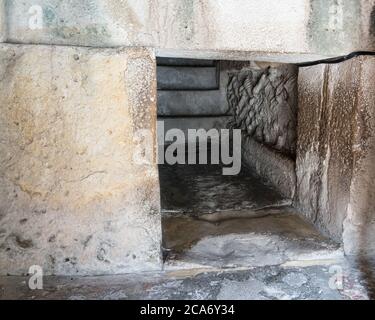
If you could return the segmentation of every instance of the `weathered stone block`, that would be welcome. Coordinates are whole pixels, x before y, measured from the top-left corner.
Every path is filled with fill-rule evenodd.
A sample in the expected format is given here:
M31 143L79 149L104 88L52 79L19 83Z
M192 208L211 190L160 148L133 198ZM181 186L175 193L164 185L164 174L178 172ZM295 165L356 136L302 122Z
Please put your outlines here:
M347 254L358 254L372 257L375 257L375 80L374 76L375 72L375 57L358 58L358 67L360 71L357 82L358 87L357 96L356 113L354 119L354 131L352 148L353 158L353 163L352 178L350 186L350 194L346 217L343 223L344 232L343 234L344 248Z
M200 91L158 91L158 112L159 116L214 116L220 116L228 114L229 110L228 106L225 100L225 94L219 90L206 91L202 90Z
M223 59L237 59L287 62L314 60L328 56L342 55L357 50L375 50L371 13L374 7L374 0L282 0L239 0L235 1L217 0L128 0L124 1L112 0L83 0L70 2L58 0L14 0L7 2L8 39L17 43L32 43L76 45L102 47L115 46L148 46L158 48L160 56Z
M218 90L219 86L218 71L216 66L210 67L206 67L194 66L190 67L182 66L184 67L176 66L158 66L157 71L157 78L158 90Z
M276 152L247 136L243 135L242 142L242 158L243 163L253 170L284 197L291 200L294 196L296 187L295 161L280 153Z
M331 65L322 65L300 69L299 78L298 146L297 151L297 186L296 203L303 213L322 230L338 241L343 241L346 254L362 252L367 254L374 253L375 217L374 175L375 163L374 133L375 123L375 81L373 77L375 69L375 57L360 57L339 64Z
M375 49L375 34L373 30L375 23L373 13L375 9L375 0L309 0L310 11L308 29L309 43L311 52L324 52L328 54L340 55L339 52L348 53L361 50L366 50L370 51Z
M147 129L152 138L148 145L155 153L156 143L156 87L155 58L152 51L144 48L112 49L95 49L72 47L17 45L1 45L0 51L0 274L26 274L30 265L41 265L47 274L112 274L161 268L160 250L161 232L158 175L155 157L151 164L138 164L132 160L139 144L133 137L138 130Z

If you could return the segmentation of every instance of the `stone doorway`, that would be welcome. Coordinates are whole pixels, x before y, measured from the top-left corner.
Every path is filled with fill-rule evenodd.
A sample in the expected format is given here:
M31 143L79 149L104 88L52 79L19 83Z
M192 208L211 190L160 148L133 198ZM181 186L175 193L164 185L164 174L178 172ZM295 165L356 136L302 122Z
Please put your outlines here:
M158 136L164 138L168 130L179 129L188 137L187 129L241 129L241 169L236 175L222 175L223 163L193 164L181 163L170 164L166 162L159 165L163 238L164 269L205 268L236 268L278 265L302 259L313 260L320 256L329 259L341 256L339 246L315 230L313 226L302 219L292 204L295 191L295 176L297 107L297 68L293 66L250 62L157 58L158 100ZM165 152L175 141L159 140L159 152ZM208 145L208 155L212 155L211 150L216 142L209 138L202 143ZM187 138L182 149L188 154L190 144L195 142ZM197 161L202 151L199 144L196 151Z

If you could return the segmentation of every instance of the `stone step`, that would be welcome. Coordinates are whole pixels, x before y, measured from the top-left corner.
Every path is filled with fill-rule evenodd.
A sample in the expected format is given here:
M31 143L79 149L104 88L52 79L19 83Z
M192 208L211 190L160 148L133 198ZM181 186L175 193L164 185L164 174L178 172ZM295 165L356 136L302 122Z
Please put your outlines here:
M216 116L227 115L229 112L229 108L226 102L226 97L225 92L220 92L220 90L196 91L162 91L158 91L158 116Z
M174 66L158 66L157 71L157 84L158 90L219 90L219 79L217 69L215 66L211 67L190 67L182 66L184 67Z
M313 266L327 264L333 264L340 265L344 258L342 247L333 241L319 234L313 226L302 219L293 207L270 207L259 210L245 209L233 212L238 218L234 215L228 219L229 211L224 211L213 214L207 214L198 218L186 215L168 215L163 217L164 237L164 244L167 254L164 266L165 271L198 268L241 268L275 266ZM205 220L211 215L216 215L216 220L211 219Z
M161 57L157 57L157 65L160 66L181 66L202 67L215 67L216 65L216 61L214 60L194 59L187 59L175 58Z

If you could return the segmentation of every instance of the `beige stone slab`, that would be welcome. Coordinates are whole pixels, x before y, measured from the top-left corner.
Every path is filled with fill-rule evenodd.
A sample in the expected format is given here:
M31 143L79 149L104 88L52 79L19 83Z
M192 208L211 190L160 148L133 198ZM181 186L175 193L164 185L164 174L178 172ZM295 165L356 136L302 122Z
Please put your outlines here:
M193 1L189 0L84 0L72 2L56 0L25 0L21 1L8 1L7 8L8 39L12 42L19 43L77 45L98 47L119 46L148 46L156 48L160 56L184 57L189 56L216 59L249 59L266 61L287 62L305 61L346 54L358 50L374 50L371 14L374 7L374 0L345 0L339 1L313 0L238 0L234 1L220 0Z
M153 51L143 48L114 49L21 45L0 45L0 274L26 274L30 265L41 265L47 274L111 274L135 271L161 269L160 254L161 231L158 176L155 158L148 164L138 164L133 157L139 145L135 137L138 130L147 129L151 137L148 147L155 153L156 143L156 90L155 59Z

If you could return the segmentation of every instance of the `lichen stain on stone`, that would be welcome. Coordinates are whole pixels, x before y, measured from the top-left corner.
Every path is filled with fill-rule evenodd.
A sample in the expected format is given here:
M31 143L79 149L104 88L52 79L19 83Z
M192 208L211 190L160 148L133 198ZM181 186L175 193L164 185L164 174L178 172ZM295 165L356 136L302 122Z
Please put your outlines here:
M111 17L118 23L121 25L125 25L132 29L136 30L136 31L140 30L143 26L140 19L135 12L131 6L125 1L112 0L110 1L106 1L106 7L107 7Z
M110 32L105 25L101 24L93 24L89 25L84 28L76 27L61 26L53 29L53 33L56 37L64 39L82 40L89 41L102 41L111 37Z
M54 9L50 6L45 6L43 9L43 22L46 26L50 27L56 24L57 22L57 17Z
M46 4L43 8L43 22L46 28L50 29L53 36L59 39L70 40L81 42L87 41L91 43L104 41L112 36L107 25L104 23L100 23L92 22L92 19L88 19L84 25L77 23L69 14L70 12L66 6L66 3L58 1L57 3ZM80 15L93 16L101 15L97 7L96 1L88 0L84 0L74 4L73 8L69 8L72 12L79 11Z

